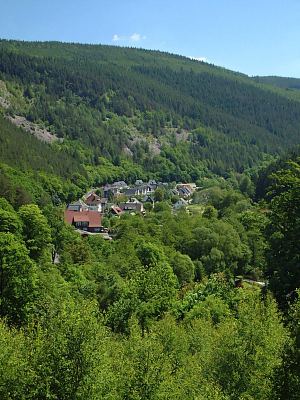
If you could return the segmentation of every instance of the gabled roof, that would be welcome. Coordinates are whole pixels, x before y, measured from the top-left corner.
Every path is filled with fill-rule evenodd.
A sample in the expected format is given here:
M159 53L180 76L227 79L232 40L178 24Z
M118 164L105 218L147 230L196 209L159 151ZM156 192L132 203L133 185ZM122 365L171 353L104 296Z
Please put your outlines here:
M92 228L101 226L101 221L102 217L100 213L96 211L89 211L91 210L86 211L82 211L78 212L74 211L66 210L64 214L65 220L66 223L71 224L78 222L86 222L88 223L88 227Z
M93 193L91 193L86 199L86 204L99 203L101 203L101 199L97 194Z
M154 198L149 194L148 194L144 196L142 200L144 202L154 202Z
M174 205L174 207L180 207L187 206L189 204L186 200L182 199L178 200Z
M116 215L120 215L119 214L123 213L123 211L120 207L116 206L112 206L111 209Z
M179 193L185 193L183 194L188 193L186 189L182 187L181 187L179 188L178 189Z
M123 187L127 187L127 185L125 181L118 181L116 182L115 182L111 185L114 187L122 188Z
M192 183L182 183L177 185L177 189L182 188L184 188L192 193L194 192L196 188L196 184Z
M137 190L136 188L127 188L129 189L124 189L123 193L127 195L127 196L134 195L136 194Z

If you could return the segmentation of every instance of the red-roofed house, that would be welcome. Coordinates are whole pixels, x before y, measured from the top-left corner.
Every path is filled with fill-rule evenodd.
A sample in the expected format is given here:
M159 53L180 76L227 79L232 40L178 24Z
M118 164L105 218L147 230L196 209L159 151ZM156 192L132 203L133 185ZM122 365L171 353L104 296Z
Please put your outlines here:
M96 232L101 232L102 224L102 216L99 212L95 211L75 211L65 210L64 216L65 218L65 222L71 225L75 226L76 229L79 229L84 231L98 233Z
M111 214L118 216L121 216L119 215L123 214L123 210L120 207L116 206L111 206L110 210Z
M101 198L96 194L94 193L90 193L88 197L86 198L85 202L88 206L90 210L101 212L102 210Z

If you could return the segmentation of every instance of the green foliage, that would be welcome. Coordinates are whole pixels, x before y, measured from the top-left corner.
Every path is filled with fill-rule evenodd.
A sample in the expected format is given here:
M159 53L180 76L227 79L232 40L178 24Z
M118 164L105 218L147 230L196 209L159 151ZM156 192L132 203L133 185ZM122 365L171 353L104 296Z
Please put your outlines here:
M24 244L10 233L2 233L1 282L1 316L8 319L0 324L0 341L5 350L1 353L0 392L4 399L22 398L107 399L200 399L225 400L237 398L270 398L279 388L278 372L283 368L282 360L283 352L292 349L274 301L269 298L263 299L258 288L236 288L226 274L234 269L243 253L243 241L248 244L246 232L261 231L265 225L263 217L254 211L238 214L243 224L238 224L232 217L228 220L168 212L151 213L145 217L128 216L117 221L115 227L116 239L109 242L98 236L83 239L63 223L60 209L49 206L44 209L47 220L36 205L21 206L18 213L23 224ZM222 262L226 272L195 283L194 274L202 261L207 273L219 271ZM51 264L51 257L47 249L50 244L59 255L58 264ZM37 269L28 255L30 250L40 263ZM185 251L200 252L194 263ZM4 201L0 203L13 215L18 215ZM8 324L23 325L23 329L8 328ZM220 260L213 259L213 254L222 256Z
M22 225L20 220L17 215L13 212L5 211L7 210L0 209L0 231L3 232L9 232L17 235L22 229Z
M47 220L42 213L38 206L34 205L25 205L20 208L18 213L19 217L23 224L23 236L31 258L37 260L43 256L45 252L49 247L51 240L51 235Z
M32 387L34 380L34 372L31 367L30 364L31 359L28 350L28 341L24 332L13 329L9 329L5 322L1 319L0 324L0 345L1 349L0 356L0 397L4 400L10 400L15 398L22 399L28 398L32 393L29 387Z
M0 313L1 317L7 317L10 322L18 324L26 321L30 313L36 294L36 273L34 264L28 256L28 251L23 243L19 242L15 236L10 233L0 233Z
M170 256L169 255L170 260L170 264L180 284L184 284L193 282L195 275L195 267L192 261L188 255L184 255L179 252L172 252Z
M271 212L270 217L270 250L268 260L268 275L270 279L270 284L273 290L281 304L285 305L287 300L286 296L299 287L300 278L299 259L300 252L298 239L300 234L300 167L299 162L291 162L288 169L282 170L273 175L274 183L271 193L272 199L270 205Z
M292 400L296 400L300 395L300 321L300 302L298 298L289 311L288 320L288 325L290 329L291 335L290 341L286 345L283 364L277 371L277 388L276 395L280 398L288 398Z
M22 170L32 170L43 171L49 174L62 176L65 178L69 177L76 171L84 173L83 169L80 165L78 161L73 159L68 153L62 150L56 151L54 147L39 140L32 135L16 127L9 121L4 118L0 115L0 158L1 162L5 163L14 168L18 168Z
M273 300L269 300L264 304L257 298L258 294L254 292L249 295L245 300L240 303L237 310L238 316L236 322L229 319L224 319L218 331L218 338L219 344L216 348L214 356L214 361L217 366L213 373L226 394L233 398L253 398L265 399L270 398L274 389L272 386L272 381L277 367L281 365L282 359L282 350L286 340L286 333L278 316L276 306Z
M132 315L136 316L143 330L147 328L150 320L156 318L161 317L171 306L175 299L176 294L177 280L170 265L167 263L164 255L160 249L155 245L145 243L139 246L137 254L142 266L137 266L134 271L130 274L130 278L123 289L120 298L108 309L108 323L117 331L126 331L128 328L128 323L129 319Z

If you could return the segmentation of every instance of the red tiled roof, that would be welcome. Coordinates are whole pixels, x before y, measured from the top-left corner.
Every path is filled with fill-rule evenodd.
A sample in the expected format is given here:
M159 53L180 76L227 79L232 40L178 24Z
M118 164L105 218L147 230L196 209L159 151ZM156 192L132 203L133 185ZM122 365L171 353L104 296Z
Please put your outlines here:
M97 203L101 203L101 200L99 196L94 193L92 193L87 197L86 202L86 204L91 204L97 202Z
M101 225L101 217L102 217L100 213L96 211L89 211L91 210L85 211L75 211L65 210L64 216L65 218L65 222L69 224L73 224L73 222L88 222L88 226L92 228L95 227L100 227Z
M121 208L117 206L113 206L112 205L111 210L115 212L115 214L119 215L120 214L123 212Z
M75 222L87 222L89 221L89 217L86 213L82 212L79 213L75 214L74 213L73 220Z

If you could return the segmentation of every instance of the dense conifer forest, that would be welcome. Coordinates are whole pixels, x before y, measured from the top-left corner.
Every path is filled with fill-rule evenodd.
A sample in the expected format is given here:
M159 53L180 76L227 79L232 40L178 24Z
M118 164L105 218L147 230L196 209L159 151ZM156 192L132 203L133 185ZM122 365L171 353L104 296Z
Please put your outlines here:
M274 82L255 79L217 67L171 54L136 49L73 44L0 41L0 399L113 400L234 400L300 399L300 298L300 149L300 102L296 90L287 90ZM173 201L164 188L156 189L154 205L149 203L145 214L105 215L103 222L113 238L107 241L100 235L82 236L62 218L67 203L78 199L92 187L122 179L132 183L137 179L155 179L170 182L194 182L198 185L189 207L174 211ZM40 140L45 131L50 143Z

